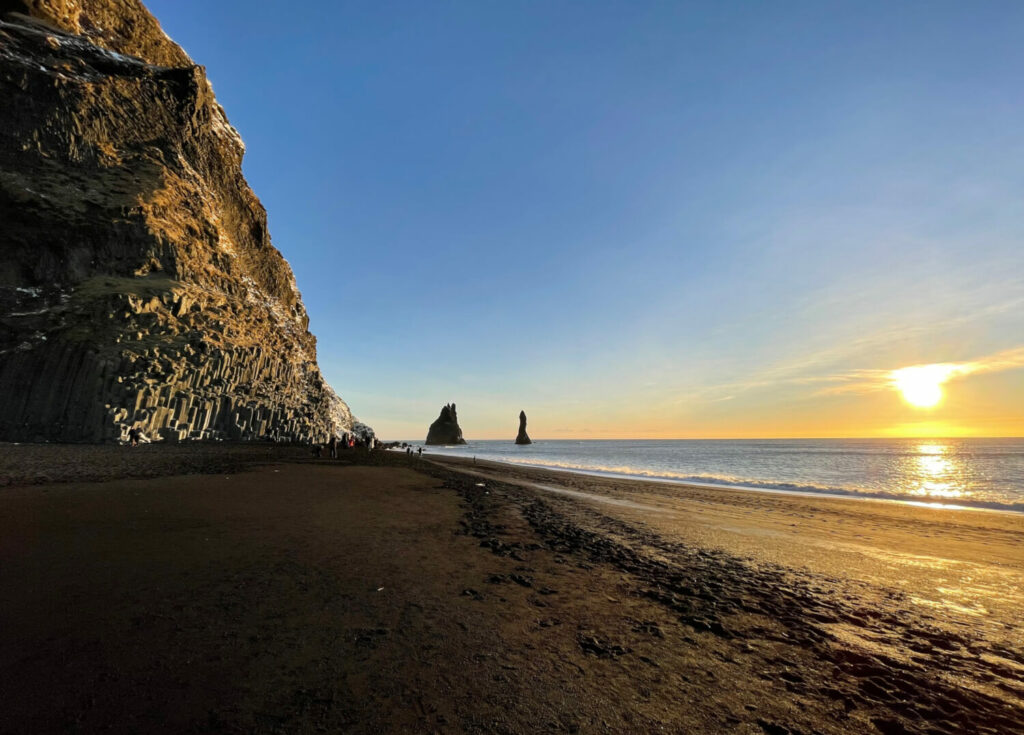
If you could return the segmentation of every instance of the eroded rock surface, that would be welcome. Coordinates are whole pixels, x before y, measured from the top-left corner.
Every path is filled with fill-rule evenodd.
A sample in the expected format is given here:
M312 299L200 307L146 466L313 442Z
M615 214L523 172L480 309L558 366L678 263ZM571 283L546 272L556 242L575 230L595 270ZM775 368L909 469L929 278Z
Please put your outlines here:
M515 443L518 445L527 445L532 444L532 440L529 437L526 430L527 419L525 411L521 411L519 417L519 428Z
M241 175L244 144L215 98L203 68L193 63L137 0L0 0L0 309L0 440L102 441L122 437L131 425L162 438L258 438L318 441L354 427L352 414L323 378L317 365L316 346L290 267L269 240L264 209Z
M451 445L466 444L457 420L456 404L452 403L443 407L437 420L433 422L429 428L426 440L426 445Z

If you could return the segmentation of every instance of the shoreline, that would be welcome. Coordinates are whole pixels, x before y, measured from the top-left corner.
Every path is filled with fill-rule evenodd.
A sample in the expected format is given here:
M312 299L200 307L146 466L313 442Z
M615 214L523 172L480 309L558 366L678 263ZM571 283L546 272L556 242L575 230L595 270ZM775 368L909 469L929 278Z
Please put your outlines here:
M1024 592L1007 574L1009 569L1024 577L1024 515L1013 513L964 513L958 509L890 502L848 503L848 498L796 493L768 493L622 479L515 466L506 463L446 458L441 465L511 483L550 496L566 490L573 503L600 507L600 513L638 523L660 537L722 550L740 557L896 589L911 588L925 603L947 609L995 609L999 616L1024 624ZM965 626L971 615L960 610L953 618Z
M742 485L703 483L658 476L648 476L580 469L572 469L551 465L518 463L488 458L478 460L479 462L497 465L513 470L519 469L561 473L568 475L631 482L673 486L706 490L720 490L730 492L761 493L812 498L875 502L945 510L1024 514L1024 503L1020 504L1020 509L1006 504L997 504L1005 507L993 507L978 505L963 505L948 503L910 500L895 496L889 497L851 491L819 492L803 490L792 490ZM424 452L424 458L434 460L472 463L474 459L459 455L443 455Z
M621 473L610 471L573 468L537 463L513 462L487 457L479 460L507 466L512 469L521 468L619 480L627 482L640 482L706 489L815 497L902 504L954 510L1024 514L1024 502L1008 503L981 500L966 504L937 501L915 500L894 493L890 494L854 490L834 489L807 490L695 481L664 476ZM463 455L432 453L426 450L423 455L433 459L471 461L476 458Z

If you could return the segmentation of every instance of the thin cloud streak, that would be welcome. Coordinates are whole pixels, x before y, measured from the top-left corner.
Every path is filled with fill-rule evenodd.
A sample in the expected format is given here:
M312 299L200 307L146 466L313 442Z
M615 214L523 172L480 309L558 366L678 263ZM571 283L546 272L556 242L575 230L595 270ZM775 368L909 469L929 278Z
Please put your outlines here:
M820 353L797 364L782 366L766 372L756 379L716 385L692 392L675 400L675 404L702 400L709 403L722 402L735 399L738 393L761 388L788 385L812 385L826 383L838 384L818 390L815 395L865 394L893 389L893 374L898 370L924 367L925 364L883 369L866 368L825 375L811 375L791 376L792 372L824 363ZM959 363L934 363L926 364L941 368L948 373L948 379L961 378L969 375L1005 371L1024 367L1024 346L1001 351L975 360Z
M916 365L890 369L868 369L851 371L847 373L817 378L806 378L803 382L838 382L842 384L819 391L819 395L853 394L863 394L891 389L893 385L893 375L900 370L915 369L931 367L944 371L948 376L946 380L962 378L973 374L998 372L1020 368L1024 368L1024 346L995 353L969 362L957 363L938 363L927 365Z
M678 394L671 403L677 405L686 403L723 401L748 391L767 387L834 382L856 384L877 383L876 391L885 388L882 379L887 380L892 370L870 369L857 369L829 375L807 375L807 373L850 360L851 356L897 343L922 334L940 332L1012 311L1024 305L1024 297L1015 297L996 304L990 304L962 314L924 326L916 324L903 324L812 353L798 360L769 368L747 379L709 385ZM1024 281L1010 281L1014 290L1024 289ZM1020 347L995 354L999 355L1011 354L1024 348ZM844 387L822 392L837 393L847 392ZM1014 363L1000 370L1016 368L1021 363ZM988 357L967 364L988 362Z

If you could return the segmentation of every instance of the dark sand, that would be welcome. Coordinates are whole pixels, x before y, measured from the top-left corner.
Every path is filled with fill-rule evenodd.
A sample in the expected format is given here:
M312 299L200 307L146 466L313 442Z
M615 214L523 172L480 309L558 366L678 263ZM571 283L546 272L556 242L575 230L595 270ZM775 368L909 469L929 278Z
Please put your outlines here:
M0 447L0 473L12 483L0 491L0 733L101 732L449 732L1024 733L1024 663L1020 599L1024 565L1024 516L954 512L889 504L692 489L487 466L457 468L385 453L345 455L339 462L309 459L304 450L253 446L212 448ZM123 457L133 475L212 471L220 473L83 483L75 477L116 477ZM37 474L58 465L47 484Z

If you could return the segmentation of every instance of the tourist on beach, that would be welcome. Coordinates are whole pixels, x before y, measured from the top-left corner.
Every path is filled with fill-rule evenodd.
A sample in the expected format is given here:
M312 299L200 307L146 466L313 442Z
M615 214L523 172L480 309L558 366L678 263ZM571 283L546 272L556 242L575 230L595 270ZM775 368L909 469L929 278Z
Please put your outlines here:
M329 441L328 446L329 450L330 458L337 459L337 454L338 440L336 436L332 434Z
M133 427L129 430L128 435L129 445L134 447L138 445L141 432L137 427Z

